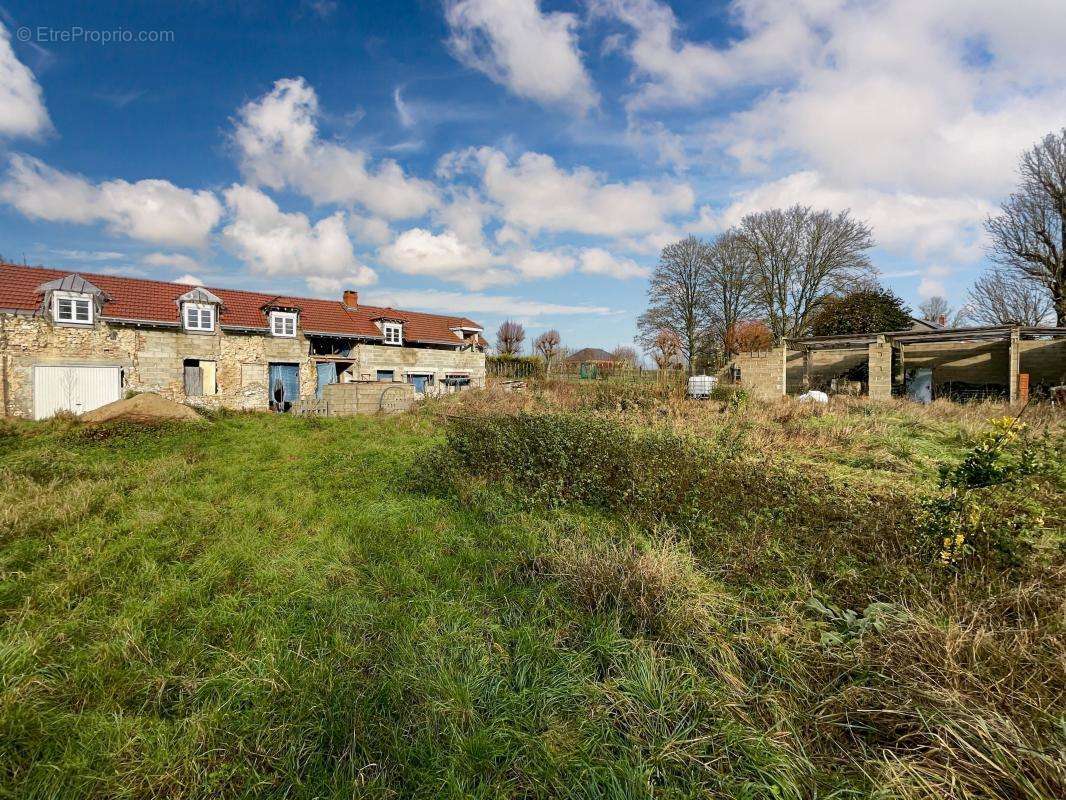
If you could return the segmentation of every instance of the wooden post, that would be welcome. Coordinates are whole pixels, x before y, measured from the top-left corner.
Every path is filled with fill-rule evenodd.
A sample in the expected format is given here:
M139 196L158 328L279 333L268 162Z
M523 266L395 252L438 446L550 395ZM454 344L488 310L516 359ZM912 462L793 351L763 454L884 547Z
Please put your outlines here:
M1009 400L1011 404L1018 402L1019 394L1019 382L1018 378L1020 370L1020 327L1015 325L1010 328L1009 351Z
M803 381L803 391L806 392L810 390L810 374L812 363L812 355L810 347L806 347L804 351L803 370L804 368Z

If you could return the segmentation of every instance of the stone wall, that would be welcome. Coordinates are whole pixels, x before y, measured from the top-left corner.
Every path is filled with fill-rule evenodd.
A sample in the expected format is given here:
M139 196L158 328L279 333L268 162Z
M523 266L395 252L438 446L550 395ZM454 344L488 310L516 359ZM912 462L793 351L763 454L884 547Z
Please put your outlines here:
M406 382L409 374L433 374L435 385L440 386L448 373L469 373L472 387L484 387L486 371L484 353L449 349L412 348L381 345L360 345L355 348L352 371L358 380L375 380L377 370L394 370L396 381Z
M314 397L317 381L314 358L309 355L309 342L300 332L295 339L223 331L212 334L185 333L177 329L143 328L99 322L91 328L55 325L49 319L0 313L0 376L2 380L4 415L32 418L33 414L33 366L51 364L122 366L125 391L151 391L191 405L253 410L268 408L268 364L287 363L300 365L300 396ZM469 372L473 386L483 386L485 377L484 353L361 345L353 356L358 372L372 377L377 368L395 370L397 381L405 381L409 372L428 372L442 380L447 372ZM184 359L216 361L217 395L188 398L184 393Z

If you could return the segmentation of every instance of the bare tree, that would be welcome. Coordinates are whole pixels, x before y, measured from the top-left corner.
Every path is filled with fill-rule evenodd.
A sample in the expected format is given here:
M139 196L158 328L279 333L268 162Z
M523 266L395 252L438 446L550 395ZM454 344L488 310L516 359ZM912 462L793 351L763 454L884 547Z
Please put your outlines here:
M741 321L756 314L757 305L753 289L753 262L750 251L737 231L730 230L716 238L708 249L708 302L711 334L713 341L710 346L725 358L732 356L729 332Z
M1066 327L1066 127L1058 134L1050 133L1038 144L1022 156L1019 169L1021 178L1019 190L1011 195L1001 206L1002 214L988 219L986 227L992 239L990 254L993 260L1019 274L1047 292L1054 309L1057 326Z
M526 335L524 328L520 323L512 320L506 320L498 327L496 342L497 351L499 355L519 355Z
M656 350L656 339L665 331L674 335L679 351L690 371L707 335L709 320L708 295L709 256L707 244L691 236L685 239L665 246L650 281L648 290L649 308L637 319L638 340L647 351Z
M944 324L953 312L952 308L946 299L939 295L935 295L925 300L917 306L922 319L931 322Z
M1053 315L1052 300L1044 288L1013 269L1003 268L989 271L981 275L970 290L966 308L969 319L980 325L998 325L1015 324L1034 326L1048 323Z
M673 331L661 330L652 340L648 350L658 369L663 370L678 366L681 359L681 349L678 337Z
M638 367L640 359L638 352L632 346L626 345L618 345L610 352L614 361L634 367Z
M550 329L540 335L534 340L533 345L534 352L540 355L545 360L545 369L550 370L553 361L560 355L561 345L561 338L559 332L554 329Z
M754 296L777 340L805 333L813 313L824 298L832 293L842 293L868 283L876 273L865 252L874 245L871 230L864 222L852 219L848 210L834 215L829 210L815 211L809 207L797 205L785 210L774 209L748 215L741 222L739 234L752 259Z

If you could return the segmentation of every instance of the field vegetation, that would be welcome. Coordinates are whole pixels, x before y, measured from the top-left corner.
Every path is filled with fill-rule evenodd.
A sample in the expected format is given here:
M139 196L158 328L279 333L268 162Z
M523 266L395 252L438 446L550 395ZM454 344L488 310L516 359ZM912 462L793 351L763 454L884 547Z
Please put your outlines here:
M477 392L435 401L405 415L337 420L220 413L203 424L6 423L0 431L0 797L575 798L1048 798L1066 795L1066 644L1064 640L1066 465L1061 411L1033 406L1016 422L999 406L835 401L827 408L785 402L765 406L730 393L704 403L683 402L666 386L540 384L525 393Z

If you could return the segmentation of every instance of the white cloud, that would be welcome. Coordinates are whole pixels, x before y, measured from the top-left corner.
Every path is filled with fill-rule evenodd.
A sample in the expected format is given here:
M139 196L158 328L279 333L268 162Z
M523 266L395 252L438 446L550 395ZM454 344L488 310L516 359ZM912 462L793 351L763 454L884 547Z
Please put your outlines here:
M511 279L510 273L496 267L498 259L484 246L463 240L455 232L447 230L439 234L420 228L412 228L400 234L394 242L380 249L379 260L385 265L404 273L436 277L440 279L458 282L472 288L479 288Z
M429 182L407 176L396 161L384 160L372 168L367 153L321 140L317 129L318 101L315 90L301 78L278 80L271 91L240 109L234 137L239 153L242 171L249 182L275 189L290 187L319 204L359 204L375 215L387 219L400 219L420 216L438 204L436 188Z
M446 155L438 172L447 175L470 169L480 170L482 187L487 197L501 206L500 215L507 223L533 233L544 231L560 232L565 231L604 236L619 236L645 232L663 227L665 218L689 212L695 199L692 189L685 183L608 182L604 176L585 167L578 167L571 171L560 168L551 156L530 152L523 154L513 165L504 152L491 148L481 148Z
M386 221L376 217L358 215L353 213L348 213L348 228L358 241L374 245L380 245L389 241L392 237L392 230Z
M67 260L86 261L112 261L125 258L125 254L115 251L91 251L72 249L57 248L50 251L59 257Z
M255 271L268 275L300 275L309 280L343 276L352 286L373 283L377 276L373 270L357 262L347 232L343 213L338 212L312 225L305 214L282 212L271 198L251 187L234 185L224 193L232 218L221 234L238 256Z
M630 259L617 257L602 248L586 248L581 251L580 258L580 270L585 274L602 275L618 279L627 279L641 277L647 277L650 271Z
M172 253L156 252L144 256L141 261L146 265L158 267L169 267L178 270L190 271L197 268L199 264L196 260L184 254L178 253Z
M535 279L545 279L558 277L573 271L578 261L572 255L559 251L527 251L519 254L513 260L514 266L524 278Z
M0 22L0 136L11 137L34 137L49 131L53 128L43 100L42 91L32 72L16 58L11 43L10 35L4 25Z
M425 290L376 290L366 294L365 303L373 305L380 305L442 313L485 314L525 317L534 317L558 315L607 315L616 313L606 306L560 304L513 297L449 291Z
M449 0L446 9L446 17L451 33L449 44L456 57L464 64L480 71L515 94L545 104L564 105L584 112L598 103L597 95L582 63L576 33L578 19L574 14L560 12L542 13L536 0Z
M924 258L937 256L966 261L978 260L982 255L983 221L994 209L989 203L975 198L926 196L902 192L886 192L873 189L847 189L831 183L815 171L798 172L738 194L722 213L714 217L704 215L703 224L709 230L720 230L735 224L746 214L770 208L787 206L798 203L838 211L850 209L855 216L871 224L876 242L893 250Z
M203 286L204 284L203 280L197 276L188 273L172 280L175 283L193 286Z
M723 89L747 83L761 83L788 75L797 60L808 60L816 43L811 32L832 13L839 13L836 0L781 1L743 0L733 3L733 14L745 35L722 48L681 40L678 20L667 3L654 0L594 0L592 6L594 13L616 18L632 29L634 35L628 45L628 54L644 83L628 104L631 110L664 105L690 105L711 97ZM613 38L612 48L626 47Z
M413 112L403 99L400 87L395 87L393 94L393 99L395 108L401 125L405 128L410 128L415 125L416 120Z
M93 184L81 176L61 172L32 157L14 153L10 158L9 172L0 188L0 197L28 217L50 221L79 223L104 222L112 232L145 242L183 246L202 246L222 216L222 206L212 192L180 188L165 180L143 180L132 183L122 180L114 180Z

